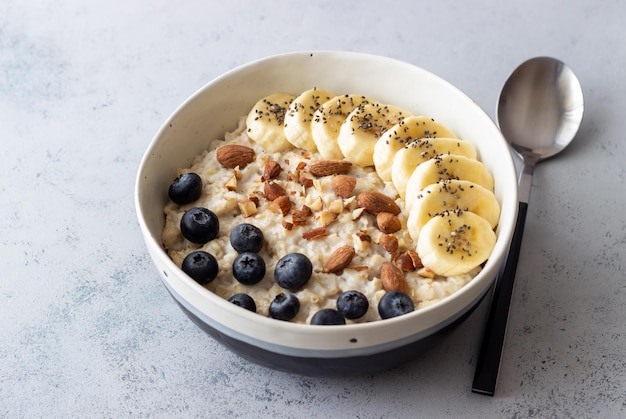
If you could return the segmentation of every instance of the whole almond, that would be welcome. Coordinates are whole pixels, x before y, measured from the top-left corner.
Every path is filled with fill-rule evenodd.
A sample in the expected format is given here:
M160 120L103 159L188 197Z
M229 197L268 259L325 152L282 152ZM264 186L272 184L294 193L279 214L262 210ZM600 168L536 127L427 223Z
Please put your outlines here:
M227 144L216 149L216 158L221 165L228 168L234 168L238 166L241 168L254 161L256 157L254 150L246 146L235 144Z
M388 212L382 211L377 214L376 218L376 222L379 230L384 233L389 234L395 233L401 229L401 223L399 219L393 214Z
M397 216L400 212L400 209L393 199L382 193L377 191L361 192L357 197L357 206L365 209L369 213L375 215L381 212L387 212Z
M312 175L319 177L331 175L343 174L348 172L352 166L352 163L346 160L321 160L313 163L309 166L309 170Z
M281 186L275 182L271 181L264 181L264 194L268 200L273 201L277 198L281 196L286 196L286 190Z
M344 245L334 250L328 259L325 263L323 267L323 271L327 273L334 273L339 272L347 267L350 263L354 257L356 252L354 247L351 245Z
M341 174L333 177L331 185L334 192L337 195L344 198L347 198L351 196L356 186L357 181L355 177L348 175Z
M392 253L397 251L398 249L398 240L395 236L390 234L386 234L386 235L381 236L379 240L379 243L387 252Z
M386 291L397 290L403 292L408 292L408 284L404 275L400 269L392 263L388 262L383 262L381 269L381 278L383 287Z
M282 169L280 165L276 162L270 159L271 160L267 160L264 166L264 172L262 177L262 181L269 180L276 178L282 171Z

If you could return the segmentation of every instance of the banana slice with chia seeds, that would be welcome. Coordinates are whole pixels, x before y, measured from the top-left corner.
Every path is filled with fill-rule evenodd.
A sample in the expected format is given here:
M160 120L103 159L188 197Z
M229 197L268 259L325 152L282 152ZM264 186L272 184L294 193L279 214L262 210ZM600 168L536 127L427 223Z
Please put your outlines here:
M485 219L493 230L498 223L500 212L500 207L493 192L477 184L463 180L447 180L426 186L415 198L407 220L407 228L414 241L418 240L421 234L421 229L431 218L440 216L449 212L461 211L466 212L472 212Z
M466 180L478 184L491 191L494 191L494 180L492 175L483 163L478 160L459 155L449 154L451 155L438 155L418 165L409 178L406 185L405 202L405 206L408 212L412 207L413 203L418 193L427 186L443 180L449 180L453 179L462 180Z
M322 105L315 113L311 125L312 136L318 151L324 159L331 160L342 160L344 157L338 144L337 140L341 126L351 111L361 104L373 103L373 100L365 96L350 94L346 94L333 97Z
M389 129L410 115L410 113L398 107L392 105L372 103L358 105L347 117L341 126L337 140L340 149L344 157L349 161L358 166L365 167L374 165L373 157L375 144L381 136Z
M317 88L313 88L303 92L292 101L286 113L284 120L284 133L287 140L296 147L300 148L313 152L317 151L317 147L313 138L311 130L311 121L313 120L315 112L326 102L336 95L327 90Z
M488 221L472 212L460 211L453 211L430 219L423 227L417 242L417 251L424 267L432 271L436 274L448 277L465 274L479 266L489 258L496 242L496 235Z
M374 166L380 178L384 181L391 181L391 169L396 152L413 141L423 138L458 138L455 134L443 125L426 116L411 116L404 119L397 124L386 131L376 143L373 155Z
M267 96L258 101L251 110L246 118L247 132L248 137L268 151L273 152L278 152L287 150L294 147L287 139L284 132L284 121L287 110L295 97L294 95L279 92Z
M408 180L418 165L427 161L439 155L446 155L453 154L465 156L471 159L475 159L477 155L475 147L471 143L457 139L447 138L420 138L406 145L395 153L391 169L391 179L400 196L404 199Z

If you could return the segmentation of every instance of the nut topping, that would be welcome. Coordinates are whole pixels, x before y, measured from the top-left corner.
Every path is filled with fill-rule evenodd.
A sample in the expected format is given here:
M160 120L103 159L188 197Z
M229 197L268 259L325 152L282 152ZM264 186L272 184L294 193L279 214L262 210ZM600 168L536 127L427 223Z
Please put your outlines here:
M382 193L377 191L370 191L361 193L357 197L357 206L365 209L369 213L375 215L381 212L387 212L397 216L400 213L400 209L393 199Z
M306 176L304 172L300 172L298 178L298 182L306 188L314 186L313 185L313 179L310 178Z
M379 242L379 243L387 252L392 253L397 251L398 249L398 240L394 235L388 234L380 237Z
M321 211L319 215L318 219L320 223L324 226L326 226L333 222L334 222L337 217L338 216L334 213L329 211Z
M396 290L404 292L408 292L408 284L404 275L400 269L392 263L388 262L383 262L381 269L381 277L383 288L387 291Z
M407 251L407 252L409 256L412 261L413 265L416 269L419 269L423 267L423 265L421 259L416 251L411 250Z
M291 207L291 202L288 196L283 195L278 197L274 200L272 201L272 205L276 205L279 209L283 216L285 216L290 213Z
M262 176L262 181L270 180L275 178L282 172L282 168L281 167L278 163L270 159L270 160L266 161L265 165L264 166L264 172Z
M336 273L341 271L347 267L350 263L354 257L356 252L352 245L344 245L334 250L326 262L323 267L323 272L330 273Z
M315 239L326 236L327 232L325 227L320 227L307 231L302 234L302 238L306 240L310 240Z
M351 162L344 160L323 160L312 163L309 167L309 172L315 176L320 177L331 175L343 174L348 172L352 166Z
M243 216L247 218L248 217L255 215L257 212L257 208L255 204L252 200L248 199L248 200L239 201L238 204L239 209Z
M253 149L242 145L234 144L227 144L216 149L216 157L219 163L226 168L234 168L238 166L243 169L248 164L254 161L256 157L255 153Z
M376 222L378 227L380 231L387 234L391 234L396 232L400 230L402 226L400 221L394 214L387 212L383 211L378 213L376 217Z
M272 181L264 181L264 193L266 197L269 201L273 201L277 198L281 196L286 196L286 191L283 187L276 183Z
M415 270L423 267L421 260L416 252L412 250L409 250L398 255L395 261L396 265L402 270L407 272L411 272Z
M356 186L356 178L352 176L348 175L336 175L332 180L331 186L335 194L341 197L346 198L351 196Z
M295 225L305 225L307 222L308 217L312 216L312 212L310 208L305 205L300 210L296 209L292 210L291 213L294 226Z
M236 175L232 174L234 175L225 183L225 188L229 191L236 191L237 189L237 179Z
M356 233L356 234L359 239L364 242L371 242L372 240L370 235L362 231L360 231Z

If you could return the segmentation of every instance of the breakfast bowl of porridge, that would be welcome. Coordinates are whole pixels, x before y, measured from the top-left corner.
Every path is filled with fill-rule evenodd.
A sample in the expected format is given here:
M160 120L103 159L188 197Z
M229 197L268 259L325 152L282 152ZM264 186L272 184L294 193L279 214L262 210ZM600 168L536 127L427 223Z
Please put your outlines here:
M516 171L507 145L491 118L460 90L435 75L416 66L389 58L352 52L318 51L288 53L265 58L236 68L209 82L175 110L153 138L141 162L136 179L135 201L139 223L148 251L167 290L184 313L199 327L234 353L264 366L307 375L367 374L390 368L415 357L431 347L468 316L488 292L505 257L512 234L517 210Z

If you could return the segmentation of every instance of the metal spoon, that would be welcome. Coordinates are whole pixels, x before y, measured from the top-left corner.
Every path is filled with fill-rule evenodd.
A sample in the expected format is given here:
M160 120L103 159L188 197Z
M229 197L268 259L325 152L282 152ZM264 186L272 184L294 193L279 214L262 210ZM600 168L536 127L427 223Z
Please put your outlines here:
M490 310L472 387L473 392L494 396L501 357L509 310L530 195L534 167L539 162L557 154L571 142L578 130L582 120L584 108L581 85L572 70L564 63L556 59L548 57L537 57L522 63L509 77L503 87L498 103L497 116L500 129L512 148L522 158L522 166L519 178L519 206L518 217L510 248L505 262L495 283Z

